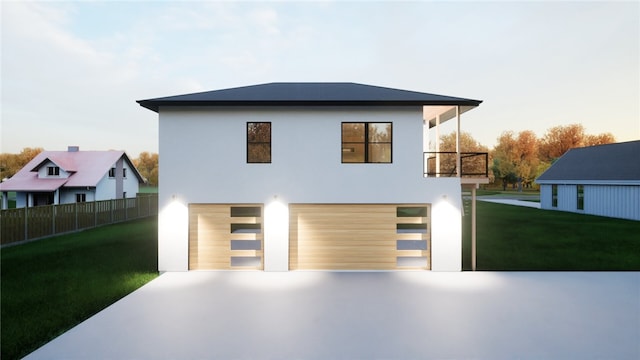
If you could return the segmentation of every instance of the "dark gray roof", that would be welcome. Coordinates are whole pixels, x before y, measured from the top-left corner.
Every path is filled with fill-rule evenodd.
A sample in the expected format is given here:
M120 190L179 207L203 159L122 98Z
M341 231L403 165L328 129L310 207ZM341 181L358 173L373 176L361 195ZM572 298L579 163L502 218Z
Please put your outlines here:
M376 106L445 105L478 106L482 101L374 86L354 83L270 83L264 84L174 96L136 101L142 106L153 111L157 112L160 106L288 106L292 105L305 106L311 105L330 106Z
M619 181L640 180L640 140L620 143L610 144L571 149L557 160L557 161L535 181L544 182L557 180L614 181Z

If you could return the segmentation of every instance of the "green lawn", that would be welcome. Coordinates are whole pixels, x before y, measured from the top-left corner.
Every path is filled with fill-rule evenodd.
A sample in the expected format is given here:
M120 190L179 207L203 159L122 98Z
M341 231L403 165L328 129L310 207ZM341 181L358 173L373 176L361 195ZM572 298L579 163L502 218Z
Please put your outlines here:
M22 357L151 280L157 276L157 217L152 217L119 224L106 226L72 234L60 236L2 249L1 254L1 359L14 359Z
M640 231L640 222L556 211L543 210L477 201L477 270L584 270L589 271L640 270L640 242L638 238ZM463 221L463 270L471 270L470 216L464 216Z
M137 191L141 194L157 194L158 192L158 187L156 186L150 186L143 185L139 186L139 191Z

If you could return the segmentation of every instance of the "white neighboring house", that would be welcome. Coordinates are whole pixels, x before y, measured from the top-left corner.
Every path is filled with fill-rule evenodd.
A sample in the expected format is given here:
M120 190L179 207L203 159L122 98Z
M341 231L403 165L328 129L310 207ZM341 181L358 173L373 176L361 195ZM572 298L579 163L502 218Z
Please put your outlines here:
M124 151L80 151L78 147L70 146L67 151L45 151L40 153L13 176L0 184L0 190L3 194L2 209L8 208L8 192L16 192L16 208L46 205L136 197L139 190L139 186L144 180Z
M541 209L556 210L635 220L640 220L640 141L625 142L571 149L561 157L546 171L536 181L540 186Z
M379 270L414 269L460 271L462 266L461 217L462 211L461 186L488 182L486 175L463 179L460 152L452 154L458 165L447 178L426 167L425 154L429 151L428 130L450 119L457 120L459 134L460 114L478 106L482 101L351 83L270 83L266 84L137 101L140 105L159 114L160 187L159 192L159 271L255 269L268 271L311 270ZM437 153L428 164L440 163Z

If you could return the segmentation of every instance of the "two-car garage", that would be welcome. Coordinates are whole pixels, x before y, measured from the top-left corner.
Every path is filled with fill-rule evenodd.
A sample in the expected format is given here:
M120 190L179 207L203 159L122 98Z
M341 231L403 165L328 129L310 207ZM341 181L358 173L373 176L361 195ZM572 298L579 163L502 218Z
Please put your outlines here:
M370 270L431 269L430 208L429 204L289 204L289 270ZM259 204L190 204L189 209L189 269L196 270L264 269L264 241L263 206Z

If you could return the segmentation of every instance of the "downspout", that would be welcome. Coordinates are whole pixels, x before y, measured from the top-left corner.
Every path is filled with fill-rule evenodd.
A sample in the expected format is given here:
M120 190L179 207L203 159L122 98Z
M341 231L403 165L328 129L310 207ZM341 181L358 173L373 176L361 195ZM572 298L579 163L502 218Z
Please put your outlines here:
M2 193L2 209L8 209L8 192L4 191Z
M436 162L435 166L436 172L436 177L440 177L440 124L440 114L436 115L436 142L435 146L436 156Z
M477 250L476 247L476 186L472 186L471 219L472 224L471 235L471 251L472 271L476 271Z
M457 177L461 177L461 165L460 144L460 108L459 104L456 108L457 127L456 128L456 171Z

